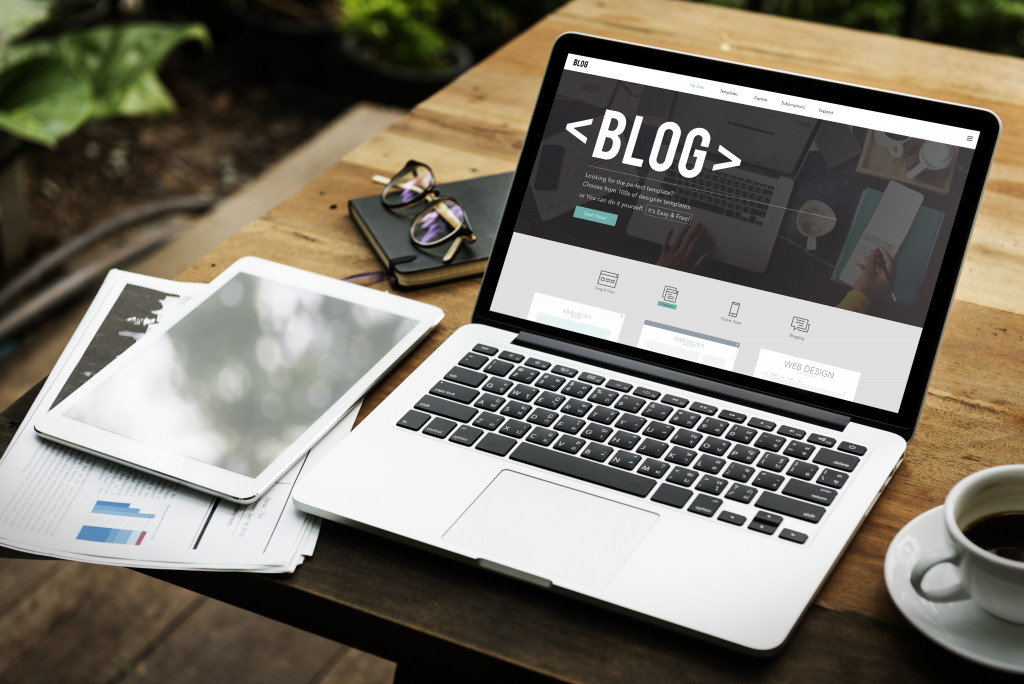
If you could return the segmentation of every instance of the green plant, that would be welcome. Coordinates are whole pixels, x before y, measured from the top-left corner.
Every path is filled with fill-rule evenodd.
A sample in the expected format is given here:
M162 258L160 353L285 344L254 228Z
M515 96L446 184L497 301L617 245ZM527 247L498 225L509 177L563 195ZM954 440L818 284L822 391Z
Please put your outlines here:
M209 47L211 38L202 24L176 26L155 23L135 22L89 28L46 37L21 39L44 20L55 3L36 0L12 0L16 10L0 19L0 130L21 141L52 146L90 121L117 116L148 116L170 113L176 104L156 72L167 55L182 42L195 40Z
M451 65L450 37L438 28L444 0L339 0L341 11L338 30L352 37L356 45L367 58L404 66L425 69L440 69Z

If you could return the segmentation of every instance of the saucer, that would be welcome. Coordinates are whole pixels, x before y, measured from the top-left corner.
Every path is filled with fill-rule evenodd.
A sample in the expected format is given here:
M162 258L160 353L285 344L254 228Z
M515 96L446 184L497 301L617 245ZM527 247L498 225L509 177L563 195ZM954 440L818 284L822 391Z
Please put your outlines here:
M948 650L976 663L1015 674L1024 674L1024 625L1015 625L992 616L968 600L946 603L934 603L920 597L910 584L911 571L918 559L942 549L946 544L942 505L924 513L908 523L893 539L886 554L884 571L887 588L898 608L907 619L926 636ZM941 564L928 573L926 585L938 587L949 585L958 579L958 570L948 564Z

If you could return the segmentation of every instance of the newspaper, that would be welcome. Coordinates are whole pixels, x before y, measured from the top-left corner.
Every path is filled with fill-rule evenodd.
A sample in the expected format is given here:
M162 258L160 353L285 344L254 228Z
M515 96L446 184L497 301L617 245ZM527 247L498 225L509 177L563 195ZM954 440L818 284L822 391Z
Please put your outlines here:
M247 506L229 501L39 438L34 429L34 421L143 336L159 330L163 316L206 286L199 284L181 283L113 270L107 277L84 318L54 368L0 462L0 545L24 552L77 561L145 568L272 572L291 572L314 550L321 520L297 510L290 493L303 474L352 428L358 405L312 450L261 498Z

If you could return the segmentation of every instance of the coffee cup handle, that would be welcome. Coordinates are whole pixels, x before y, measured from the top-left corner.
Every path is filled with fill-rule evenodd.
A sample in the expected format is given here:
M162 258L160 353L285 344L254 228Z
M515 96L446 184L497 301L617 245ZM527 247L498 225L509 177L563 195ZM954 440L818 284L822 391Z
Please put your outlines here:
M911 179L915 177L928 168L926 163L924 161L920 161L917 165L906 174L906 179Z
M922 559L917 562L912 570L910 579L913 587L918 594L927 600L938 603L958 601L968 599L969 595L960 582L937 590L927 589L922 586L923 579L931 569L943 563L948 563L959 566L962 559L961 553L953 547L946 547L945 549Z

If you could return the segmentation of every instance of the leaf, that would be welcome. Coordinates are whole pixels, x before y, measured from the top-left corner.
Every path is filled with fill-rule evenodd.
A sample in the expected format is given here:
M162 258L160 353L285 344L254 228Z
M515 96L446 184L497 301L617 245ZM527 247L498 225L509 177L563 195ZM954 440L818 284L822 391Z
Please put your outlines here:
M47 19L54 0L0 0L0 48L41 24Z
M36 57L24 61L0 73L0 129L18 138L52 147L58 140L74 131L86 121L89 115L91 93L89 83L60 59L53 57Z
M192 24L180 26L140 22L113 26L102 26L64 35L58 39L57 48L65 63L78 66L92 83L93 99L90 120L120 115L145 115L166 113L173 108L173 101L162 85L154 88L154 81L158 82L156 70L172 50L184 41L195 40L207 47L211 44L209 33L203 24Z

